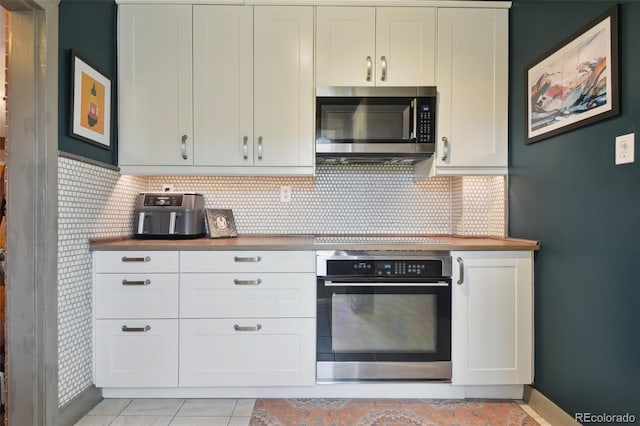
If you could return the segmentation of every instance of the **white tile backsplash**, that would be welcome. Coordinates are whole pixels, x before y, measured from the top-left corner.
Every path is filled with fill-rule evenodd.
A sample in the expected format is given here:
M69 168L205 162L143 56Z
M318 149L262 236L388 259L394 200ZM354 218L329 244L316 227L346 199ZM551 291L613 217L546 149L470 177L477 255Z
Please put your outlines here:
M506 208L504 177L438 177L414 183L412 167L399 165L362 165L356 166L318 165L316 177L248 177L120 176L119 172L59 156L58 165L59 186L58 191L58 306L59 406L64 405L91 385L91 307L92 299L90 238L128 236L132 233L134 197L140 192L161 190L163 184L171 184L175 191L203 193L207 208L232 208L239 234L387 233L504 236ZM280 202L280 188L284 184L292 189L291 203Z

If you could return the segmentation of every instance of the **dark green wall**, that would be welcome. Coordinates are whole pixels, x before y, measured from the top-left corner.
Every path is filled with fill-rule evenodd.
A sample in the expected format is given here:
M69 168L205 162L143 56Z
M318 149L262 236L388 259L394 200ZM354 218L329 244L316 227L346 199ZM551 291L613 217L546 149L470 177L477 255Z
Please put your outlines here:
M577 412L604 413L634 413L640 423L640 145L636 142L636 162L628 165L614 166L614 141L616 136L632 132L639 138L640 108L640 2L621 1L620 34L621 115L530 145L524 145L525 68L548 50L612 6L614 2L592 1L529 1L515 0L510 13L510 128L509 233L513 236L540 240L542 244L535 261L535 387L571 415Z
M117 74L116 49L117 9L114 0L62 0L59 7L59 150L79 155L110 164L116 164L117 160L117 93L116 78ZM111 79L112 89L112 150L105 149L74 138L69 136L71 75L70 55L71 49L93 67Z

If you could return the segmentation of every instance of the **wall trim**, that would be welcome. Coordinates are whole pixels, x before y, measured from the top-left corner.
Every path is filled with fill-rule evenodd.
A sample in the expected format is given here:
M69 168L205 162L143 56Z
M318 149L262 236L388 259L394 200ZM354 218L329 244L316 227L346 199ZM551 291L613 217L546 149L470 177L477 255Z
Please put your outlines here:
M61 157L66 158L85 163L104 168L120 172L120 167L107 163L96 160L83 156L62 151L58 151L58 156Z
M539 391L531 385L527 385L524 389L524 393L523 400L546 421L552 425L557 426L580 426L580 424L570 415Z

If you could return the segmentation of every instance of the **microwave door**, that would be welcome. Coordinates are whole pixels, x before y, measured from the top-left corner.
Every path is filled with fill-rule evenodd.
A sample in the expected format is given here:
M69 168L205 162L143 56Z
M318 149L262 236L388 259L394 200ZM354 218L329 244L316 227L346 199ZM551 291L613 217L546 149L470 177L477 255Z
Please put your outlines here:
M407 143L415 140L415 101L405 98L317 98L317 143Z

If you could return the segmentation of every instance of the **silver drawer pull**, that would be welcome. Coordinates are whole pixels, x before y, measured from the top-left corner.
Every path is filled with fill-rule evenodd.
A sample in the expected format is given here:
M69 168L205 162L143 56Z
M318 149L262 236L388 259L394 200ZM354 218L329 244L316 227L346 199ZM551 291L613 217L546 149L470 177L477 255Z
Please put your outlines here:
M151 260L150 256L142 257L131 257L123 256L121 260L123 261L121 262L150 262Z
M234 279L234 284L237 285L260 285L262 281L262 280L258 278L259 279L253 280L244 280Z
M245 257L235 256L234 259L235 262L251 262L256 263L261 261L263 259L259 256L251 257Z
M234 324L234 330L237 331L259 331L262 327L262 325L260 324L255 325L257 326L241 326L237 324Z
M147 286L151 284L151 280L149 279L136 281L132 281L124 279L122 281L122 285L127 286Z
M151 330L151 326L147 325L143 327L129 327L125 325L122 326L122 331L125 332L146 332Z

